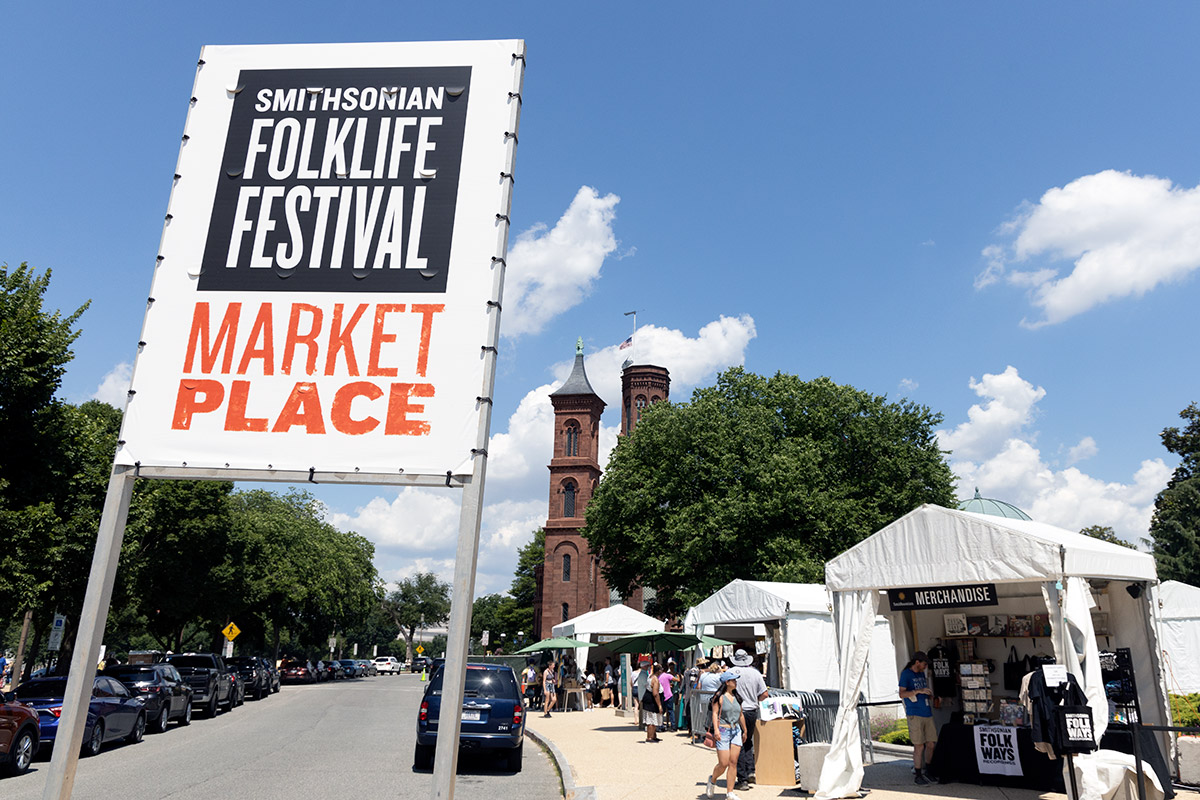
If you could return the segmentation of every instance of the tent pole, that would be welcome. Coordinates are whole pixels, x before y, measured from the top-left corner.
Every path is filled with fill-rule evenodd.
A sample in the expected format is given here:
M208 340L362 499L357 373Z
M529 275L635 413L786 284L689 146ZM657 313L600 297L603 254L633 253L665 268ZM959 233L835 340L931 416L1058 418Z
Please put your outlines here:
M916 652L921 650L916 619L915 615L915 611L909 610L910 621L910 625L912 629L913 643L913 651Z

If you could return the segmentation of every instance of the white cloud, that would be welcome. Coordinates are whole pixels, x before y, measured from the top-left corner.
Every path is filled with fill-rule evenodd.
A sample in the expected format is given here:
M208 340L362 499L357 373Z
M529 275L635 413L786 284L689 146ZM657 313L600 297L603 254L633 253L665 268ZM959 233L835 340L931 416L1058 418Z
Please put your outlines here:
M577 305L589 294L605 259L618 245L612 226L619 197L613 193L600 197L595 189L585 186L580 188L570 205L552 229L540 223L518 235L508 254L505 278L503 334L507 337L539 332L551 319Z
M1094 439L1090 436L1085 436L1080 442L1069 450L1068 459L1068 464L1074 464L1092 457L1098 453L1098 447Z
M971 407L967 420L952 431L938 431L939 443L948 450L952 442L961 445L950 458L951 468L959 479L960 497L969 498L977 486L984 496L1011 502L1037 520L1075 531L1089 525L1109 525L1127 541L1136 542L1147 534L1156 494L1164 487L1172 471L1161 459L1145 459L1127 482L1105 481L1088 475L1072 465L1059 471L1045 461L1035 444L1036 432L1028 430L1044 391L1021 378L1014 367L1008 367L1002 375L984 375L983 380L970 382L971 387L988 402ZM1085 437L1069 451L1073 462L1094 455L1100 449L1092 437Z
M978 382L972 377L968 385L978 395L987 399L987 403L972 405L968 412L968 421L961 424L952 431L939 431L939 437L942 447L953 451L955 459L976 460L994 452L1014 435L1031 423L1035 404L1045 396L1045 390L1040 387L1035 388L1020 377L1015 367L1009 365L1001 375L986 374Z
M916 391L919 386L918 382L909 378L903 378L899 384L899 390L903 393L908 394Z
M1041 311L1042 319L1021 323L1032 328L1059 323L1104 303L1131 296L1139 297L1164 283L1180 281L1200 266L1200 188L1175 187L1169 179L1108 170L1048 190L1037 203L1023 207L1001 232L1016 235L1010 246L990 245L981 253L988 264L975 280L976 289L991 285L1007 274L1008 283L1030 289L1032 304ZM1010 271L1012 264L1023 264L1037 258L1074 262L1073 270L1060 278L1058 269L1046 268Z
M124 409L127 398L127 393L131 383L132 371L132 363L122 362L113 367L110 371L103 376L100 383L90 399L99 400L120 409Z
M508 420L506 430L493 434L489 446L488 497L497 499L484 507L476 595L506 591L511 583L518 549L529 541L532 532L545 523L548 511L548 481L546 467L551 458L553 435L553 409L548 396L568 375L575 361L571 358L553 365L554 382L530 389ZM647 326L639 329L634 349L619 350L616 344L598 350L585 357L585 369L595 390L610 405L606 417L612 425L600 425L600 464L605 464L616 443L619 424L620 368L626 357L667 367L672 375L672 398L688 399L690 390L726 367L744 363L746 347L756 334L753 318L745 316L723 317L702 327L693 338L677 330ZM452 579L460 507L458 494L427 489L404 488L391 499L378 496L351 514L329 511L326 518L340 529L356 531L377 544L376 565L385 580L393 582L420 571L435 571L443 581Z

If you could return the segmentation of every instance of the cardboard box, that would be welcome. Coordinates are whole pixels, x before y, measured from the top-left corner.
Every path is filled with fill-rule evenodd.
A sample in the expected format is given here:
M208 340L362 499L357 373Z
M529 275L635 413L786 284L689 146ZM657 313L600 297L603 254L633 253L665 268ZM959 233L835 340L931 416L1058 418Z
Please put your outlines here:
M757 785L784 786L792 786L796 785L795 770L795 748L792 730L792 719L780 719L768 721L756 720L754 735L755 779Z

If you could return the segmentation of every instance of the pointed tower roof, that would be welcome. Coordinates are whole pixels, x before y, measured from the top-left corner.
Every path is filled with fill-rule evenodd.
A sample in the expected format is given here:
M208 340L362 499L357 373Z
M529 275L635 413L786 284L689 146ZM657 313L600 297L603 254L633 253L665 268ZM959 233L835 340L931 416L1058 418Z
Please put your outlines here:
M577 340L575 360L572 371L563 385L553 392L550 396L587 395L597 395L588 380L584 366L583 343L582 336Z

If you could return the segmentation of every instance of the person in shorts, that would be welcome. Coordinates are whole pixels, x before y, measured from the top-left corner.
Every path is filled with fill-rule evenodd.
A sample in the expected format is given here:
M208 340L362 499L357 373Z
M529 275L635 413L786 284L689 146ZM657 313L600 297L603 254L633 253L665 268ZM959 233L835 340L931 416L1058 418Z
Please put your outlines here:
M927 671L929 658L923 651L916 651L902 672L899 681L899 696L903 699L908 723L909 738L913 746L913 768L914 782L918 785L926 785L937 780L928 774L928 765L932 758L936 743L936 730L933 722L931 700L933 694Z
M720 675L721 689L714 695L710 704L710 711L718 760L706 784L706 798L713 798L716 785L724 772L727 800L740 800L734 792L736 779L737 762L744 742L747 737L745 716L737 692L738 674L729 670Z

